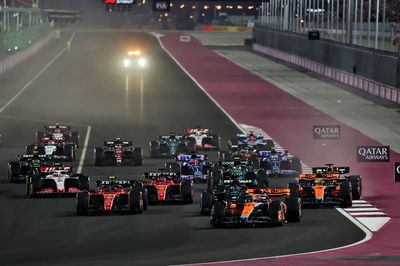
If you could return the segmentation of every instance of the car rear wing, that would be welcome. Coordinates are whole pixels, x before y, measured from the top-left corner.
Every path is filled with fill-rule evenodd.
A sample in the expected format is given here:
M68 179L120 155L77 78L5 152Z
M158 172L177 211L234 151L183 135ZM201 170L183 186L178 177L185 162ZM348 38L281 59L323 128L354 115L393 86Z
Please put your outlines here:
M135 181L131 180L96 180L96 186L101 187L99 186L114 185L120 185L124 187L128 187L134 185Z
M68 173L72 172L73 168L73 167L56 166L51 166L53 167L40 167L40 172L43 173L51 173L57 171L64 171Z
M300 180L308 180L323 179L336 179L340 178L340 174L336 173L332 174L300 174L299 177Z
M247 191L250 193L254 193L258 190L259 190L266 194L270 197L277 197L286 196L290 196L290 189L288 188L265 188L261 189L248 189Z
M147 179L153 179L162 177L169 178L178 178L180 177L180 173L168 172L151 172L149 173L144 173L144 177Z
M272 151L260 151L259 150L258 155L262 157L267 157L271 155L272 153ZM285 151L276 151L275 153L276 155L285 156L287 155L287 152Z
M210 131L209 129L201 128L188 128L190 129L185 129L185 133L189 134L194 133L203 133L207 134L211 132Z
M234 165L235 161L222 161L224 162L219 162L218 165L220 166L229 167ZM241 165L249 166L252 165L252 162L248 160L236 160L240 162L240 166Z
M177 155L176 160L179 161L187 161L194 160L203 161L207 160L207 155L200 155L196 154L195 156L197 157L193 158L194 157L193 155L181 154L179 155Z
M59 130L66 131L66 130L70 130L70 126L66 125L46 125L44 128L49 131Z
M249 184L253 184L254 182L253 180L247 179L245 180L238 180L236 181L240 183L241 184L245 184L243 185ZM234 181L234 179L223 179L222 182L224 184L229 185L227 184L232 184Z
M348 167L338 167L330 166L327 166L323 167L314 167L312 168L312 172L315 174L323 174L327 173L331 174L333 173L342 174L346 174L350 173L350 168Z
M132 146L133 142L134 141L104 141L104 146L110 146L119 145L128 146Z
M17 156L19 157L17 158L22 159L33 159L31 158L36 157L41 159L50 158L51 156L43 154L21 154Z
M169 135L161 135L160 134L159 139L165 140L170 139L171 136ZM185 137L181 135L175 135L174 137L179 140L183 139Z

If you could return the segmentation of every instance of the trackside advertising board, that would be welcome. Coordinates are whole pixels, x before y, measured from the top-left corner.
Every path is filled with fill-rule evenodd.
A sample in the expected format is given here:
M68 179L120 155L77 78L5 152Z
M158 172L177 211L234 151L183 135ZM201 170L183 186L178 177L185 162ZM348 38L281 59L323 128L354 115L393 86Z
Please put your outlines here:
M341 130L340 126L336 125L316 125L318 126L313 126L313 138L316 139L340 139L341 137Z
M357 149L357 161L360 162L390 162L390 146L358 146Z
M394 165L395 183L396 182L400 182L400 162L396 162Z

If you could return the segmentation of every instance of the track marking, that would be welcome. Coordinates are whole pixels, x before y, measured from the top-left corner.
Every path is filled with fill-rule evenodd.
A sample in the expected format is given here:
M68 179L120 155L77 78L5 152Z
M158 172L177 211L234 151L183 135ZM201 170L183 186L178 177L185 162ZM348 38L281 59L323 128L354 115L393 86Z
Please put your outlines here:
M19 90L17 94L13 97L0 109L0 113L1 113L11 104L31 85L38 77L46 71L48 67L62 55L65 51L65 47L54 57L28 82L21 90ZM74 32L69 40L70 43L73 39L75 35L75 32Z
M84 163L86 155L87 148L90 136L91 130L91 126L88 126L83 147L81 154L80 160L79 163L77 170L78 175L80 173L81 173Z

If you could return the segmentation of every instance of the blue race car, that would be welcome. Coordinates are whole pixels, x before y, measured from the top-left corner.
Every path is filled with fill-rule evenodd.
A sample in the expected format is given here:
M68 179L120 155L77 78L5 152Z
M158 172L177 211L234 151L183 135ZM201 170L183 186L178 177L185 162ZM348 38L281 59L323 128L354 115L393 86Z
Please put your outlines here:
M150 152L151 158L164 157L169 157L184 153L190 153L195 151L195 142L190 139L186 139L185 136L180 135L176 135L172 132L168 135L163 135L159 136L158 140L154 140L150 142Z
M228 150L232 152L236 151L249 146L253 147L259 151L264 150L271 150L274 146L274 142L270 139L266 139L264 135L260 134L252 134L254 133L246 134L238 133L235 138L231 138L228 142Z
M167 162L165 165L167 170L173 172L177 172L181 173L180 177L183 179L199 181L206 181L208 178L208 170L210 169L210 165L207 161L207 155L200 155L192 152L192 155L182 154L176 156L176 162Z
M287 151L279 152L273 149L269 151L260 151L259 154L259 159L258 157L260 167L266 170L269 175L297 175L302 173L302 167L301 162L299 158L295 157L288 156Z

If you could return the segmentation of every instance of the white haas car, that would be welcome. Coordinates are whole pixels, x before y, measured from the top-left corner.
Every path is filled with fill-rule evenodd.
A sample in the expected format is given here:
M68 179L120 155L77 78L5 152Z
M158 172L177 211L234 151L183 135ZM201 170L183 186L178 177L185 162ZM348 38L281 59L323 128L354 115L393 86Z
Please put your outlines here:
M82 174L76 174L72 173L72 167L40 167L40 175L35 175L28 178L26 184L26 192L29 197L34 197L42 195L74 195L79 192L89 190L89 177Z
M200 128L201 127L197 127L195 128L190 128L185 130L185 135L186 139L193 139L195 143L197 149L208 149L219 150L220 148L220 137L217 135L212 133L210 129Z

